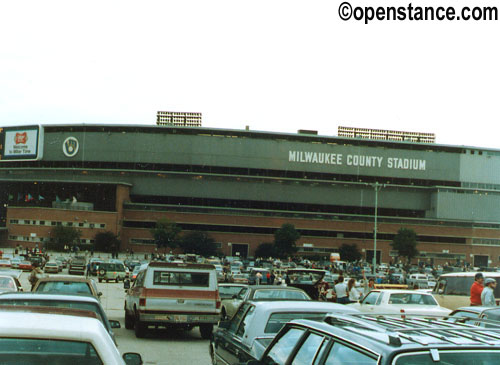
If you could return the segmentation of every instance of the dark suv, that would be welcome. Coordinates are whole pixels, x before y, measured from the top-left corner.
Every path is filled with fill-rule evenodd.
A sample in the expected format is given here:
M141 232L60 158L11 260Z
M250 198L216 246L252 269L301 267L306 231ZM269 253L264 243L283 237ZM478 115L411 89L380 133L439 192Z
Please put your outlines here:
M282 329L265 351L260 360L251 361L247 363L251 365L264 364L290 364L339 365L343 364L382 365L433 365L442 364L465 365L491 365L499 363L500 353L500 325L493 328L484 328L468 324L451 323L442 319L408 318L362 315L328 315L323 322L307 320L298 320L290 322Z

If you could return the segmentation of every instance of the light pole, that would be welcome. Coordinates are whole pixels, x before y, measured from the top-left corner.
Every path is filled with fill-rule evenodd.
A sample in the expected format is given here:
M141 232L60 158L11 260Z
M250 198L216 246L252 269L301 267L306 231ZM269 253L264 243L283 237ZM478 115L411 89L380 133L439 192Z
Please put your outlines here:
M379 184L377 181L376 183L372 185L374 187L375 191L375 204L374 225L374 243L373 264L373 274L376 275L377 255L377 221L378 199L378 193L381 188L385 187L385 184Z

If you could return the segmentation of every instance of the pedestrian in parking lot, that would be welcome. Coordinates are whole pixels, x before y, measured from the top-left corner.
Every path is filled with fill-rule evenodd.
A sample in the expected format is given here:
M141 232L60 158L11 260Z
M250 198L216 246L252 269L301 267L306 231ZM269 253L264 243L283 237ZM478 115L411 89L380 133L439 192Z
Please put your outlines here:
M257 272L255 276L256 276L256 285L260 285L261 284L262 276L261 272Z
M355 287L356 281L354 278L350 278L347 285L349 296L349 302L354 303L359 301L361 297L362 294L360 290L359 290Z
M487 307L496 306L496 299L495 301L494 291L497 285L497 283L495 279L491 278L486 278L484 281L484 288L482 292L481 293L481 302L483 306L489 306Z
M268 283L269 285L273 285L275 281L275 277L276 278L274 273L272 270L269 277L269 281Z
M344 282L344 278L343 276L339 276L337 283L334 287L337 299L337 303L344 304L348 304L349 302L348 291L347 286Z
M39 266L38 262L33 262L33 265L32 263L33 268L28 279L31 285L31 289L32 291L34 287L40 278L42 277L43 273Z
M475 276L475 280L471 287L470 292L471 296L470 297L470 305L473 306L480 306L482 305L481 298L481 294L483 290L484 277L483 277L482 273L477 273Z

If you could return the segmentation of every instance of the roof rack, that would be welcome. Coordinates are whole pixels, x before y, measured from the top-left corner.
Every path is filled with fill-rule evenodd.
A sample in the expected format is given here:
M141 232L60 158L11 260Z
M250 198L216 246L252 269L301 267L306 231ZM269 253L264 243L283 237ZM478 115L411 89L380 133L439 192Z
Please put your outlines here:
M394 346L399 346L403 344L402 340L417 343L424 346L437 343L451 343L457 345L470 345L479 344L500 345L500 324L496 322L474 318L461 318L460 323L448 320L414 316L402 318L392 315L346 314L342 315L330 314L325 317L324 322L337 327L348 327L349 331L365 336L370 336L376 340L384 342ZM488 323L488 327L480 327L466 322L476 323L481 322ZM381 339L380 334L388 337Z

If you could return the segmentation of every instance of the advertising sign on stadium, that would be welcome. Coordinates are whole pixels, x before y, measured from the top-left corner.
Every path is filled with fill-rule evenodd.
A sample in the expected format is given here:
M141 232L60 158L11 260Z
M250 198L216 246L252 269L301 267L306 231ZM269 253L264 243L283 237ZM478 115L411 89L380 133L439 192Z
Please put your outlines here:
M42 156L42 145L41 140L44 132L40 126L28 126L26 127L8 127L0 128L0 139L2 142L0 148L0 161L17 160L39 160Z

